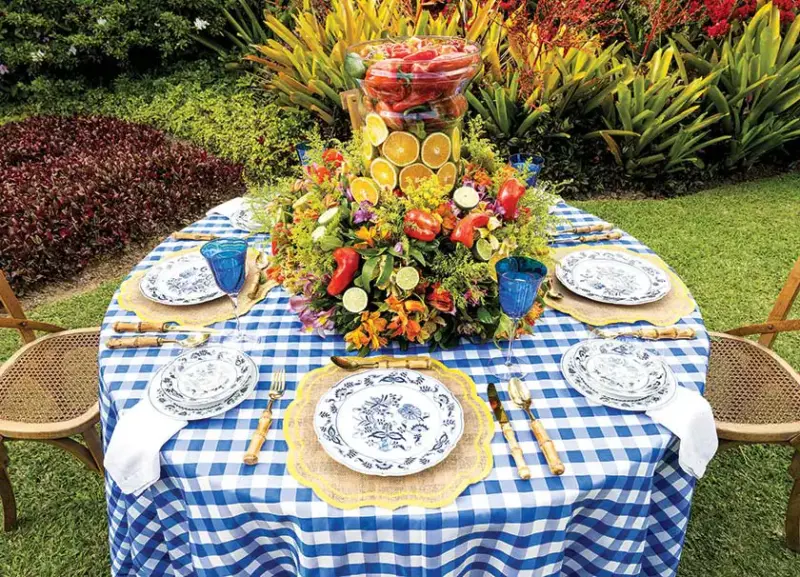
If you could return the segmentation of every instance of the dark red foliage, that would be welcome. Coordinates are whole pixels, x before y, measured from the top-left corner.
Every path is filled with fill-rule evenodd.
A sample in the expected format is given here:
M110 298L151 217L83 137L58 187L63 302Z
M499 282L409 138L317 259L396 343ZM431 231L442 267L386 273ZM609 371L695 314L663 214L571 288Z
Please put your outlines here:
M173 227L198 216L214 204L243 193L242 167L221 160L194 146L173 139L158 130L105 117L37 117L0 126L0 269L4 269L18 288L42 278L68 277L82 267L94 256L114 252L133 240L146 238L168 226Z
M692 0L690 4L697 9L698 13L704 15L706 19L705 31L713 38L718 38L726 35L731 29L731 23L747 21L754 15L759 5L756 0ZM800 11L800 0L773 0L773 4L780 10L781 20L784 24L791 23Z

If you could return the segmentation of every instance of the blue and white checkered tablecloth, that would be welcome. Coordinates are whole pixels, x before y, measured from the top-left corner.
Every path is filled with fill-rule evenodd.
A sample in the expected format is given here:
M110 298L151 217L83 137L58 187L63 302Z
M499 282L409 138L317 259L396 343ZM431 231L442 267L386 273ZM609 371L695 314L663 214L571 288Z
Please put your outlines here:
M265 343L248 350L260 368L260 385L252 398L220 417L191 423L163 446L161 480L136 498L125 495L106 477L112 573L119 576L168 575L184 576L283 575L326 576L592 576L641 575L667 577L676 573L689 515L694 481L679 468L673 435L644 415L594 406L566 384L559 369L560 356L570 346L589 337L586 325L553 310L547 310L532 336L524 338L517 347L533 371L529 379L535 407L567 467L563 477L551 476L522 411L510 409L513 426L532 471L531 481L521 481L498 426L492 443L495 465L488 478L469 487L452 505L439 509L408 507L392 511L370 507L345 511L329 506L288 474L281 418L303 374L327 363L330 355L346 353L341 336L324 339L300 332L301 325L288 307L288 293L278 288L243 318L243 328L259 335ZM102 425L108 441L120 414L139 402L154 371L182 352L176 347L100 351ZM680 322L699 331L696 341L658 341L648 345L664 356L683 386L703 390L710 345L698 310ZM267 400L268 381L274 366L287 368L287 393L276 405L276 416L257 467L243 466L242 456ZM464 344L457 349L437 352L432 356L471 375L484 400L488 375L503 355L494 345ZM185 230L237 236L223 216L210 216ZM166 240L136 267L141 270L191 243ZM112 322L136 318L120 308L115 296L103 323L103 337L112 336ZM601 222L597 218L562 203L557 212L579 226ZM641 252L650 251L629 235L614 243ZM427 353L426 346L408 354Z

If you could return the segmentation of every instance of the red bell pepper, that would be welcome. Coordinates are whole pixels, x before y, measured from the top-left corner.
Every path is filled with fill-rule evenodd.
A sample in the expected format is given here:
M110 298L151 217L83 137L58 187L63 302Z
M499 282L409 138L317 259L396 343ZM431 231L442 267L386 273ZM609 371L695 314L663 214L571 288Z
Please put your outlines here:
M404 60L397 58L377 61L368 68L364 80L364 88L368 95L375 99L382 100L389 102L397 102L403 100L407 95L410 89L408 84L401 76L402 72L400 68Z
M421 209L412 209L407 212L404 218L404 231L406 235L412 238L426 242L432 241L439 233L441 229L441 224L435 216Z
M343 292L350 284L359 268L360 262L360 256L356 250L350 247L341 247L333 250L333 257L337 266L327 287L327 293L333 297Z
M475 229L483 227L487 225L490 217L489 213L471 213L461 219L453 230L450 236L450 240L455 243L461 243L468 248L472 248L475 241Z
M508 178L500 187L497 197L497 201L503 210L503 219L507 221L514 220L518 217L518 204L527 189L520 181L515 178Z

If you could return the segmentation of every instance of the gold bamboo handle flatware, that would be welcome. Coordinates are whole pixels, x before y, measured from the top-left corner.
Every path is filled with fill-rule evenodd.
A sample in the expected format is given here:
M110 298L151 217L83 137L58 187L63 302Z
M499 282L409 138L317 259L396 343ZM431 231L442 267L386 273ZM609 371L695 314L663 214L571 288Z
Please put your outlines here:
M428 357L405 357L390 359L376 360L368 358L354 357L332 356L331 361L337 366L346 370L355 370L375 368L402 368L423 370L431 368L431 359Z
M217 235L206 233L198 233L178 232L174 232L171 236L173 240L200 241L209 241L217 239L219 237Z
M139 348L156 347L160 347L166 344L176 344L184 348L194 348L206 343L211 335L208 333L190 335L182 339L153 336L121 337L114 337L107 340L105 345L110 349Z
M259 455L267 434L272 422L273 413L272 412L273 403L282 396L285 390L285 369L280 369L273 372L267 407L260 416L257 428L252 437L243 459L244 463L248 465L254 465L258 463Z
M545 457L547 463L552 474L556 475L560 475L564 473L565 467L560 458L553 442L546 430L539 420L535 417L531 409L532 400L528 389L520 379L516 378L512 378L509 382L509 393L514 403L524 410L529 418L529 425Z
M513 458L521 479L526 480L530 479L531 473L528 465L526 464L522 450L518 443L515 433L510 423L506 422L501 425L501 429L510 449L511 454Z
M557 231L555 236L570 234L581 234L594 233L613 230L614 225L610 223L605 223L603 224L590 225L573 227Z
M683 328L675 326L665 327L642 328L634 330L608 331L597 329L592 329L592 333L599 338L610 339L620 337L632 337L647 340L691 340L696 338L696 330L689 328Z
M150 332L169 333L173 332L180 333L199 332L213 334L222 334L220 330L201 326L189 325L179 325L170 323L146 322L148 321L134 322L127 322L119 321L114 323L113 327L114 331L122 333L143 333Z
M617 240L622 237L622 233L618 231L614 232L594 235L584 235L564 238L560 237L555 237L552 242L569 242L588 243L609 240Z

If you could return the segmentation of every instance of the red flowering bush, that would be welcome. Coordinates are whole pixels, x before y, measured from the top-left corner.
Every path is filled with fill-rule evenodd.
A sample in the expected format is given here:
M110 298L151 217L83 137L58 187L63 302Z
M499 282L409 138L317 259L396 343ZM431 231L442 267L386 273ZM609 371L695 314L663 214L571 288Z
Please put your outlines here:
M174 226L199 215L210 206L244 192L241 166L225 162L196 147L173 139L158 130L106 117L37 117L0 126L0 269L4 269L16 286L21 287L44 277L51 278L68 276L85 265L90 258L119 249L132 240L144 238L167 226Z
M760 4L755 0L693 0L690 4L697 14L704 15L707 19L705 30L708 35L713 38L719 38L725 36L731 29L733 24L749 20L755 13ZM800 8L800 0L773 0L772 4L780 10L781 22L785 24L793 22Z

